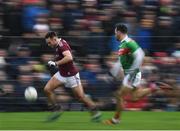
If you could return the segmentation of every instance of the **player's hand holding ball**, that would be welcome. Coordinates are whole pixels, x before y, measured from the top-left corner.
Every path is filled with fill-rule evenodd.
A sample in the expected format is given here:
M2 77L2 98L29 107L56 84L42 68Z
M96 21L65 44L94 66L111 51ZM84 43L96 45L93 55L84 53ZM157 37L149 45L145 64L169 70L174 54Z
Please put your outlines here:
M54 67L58 65L53 61L49 61L48 64L50 67Z

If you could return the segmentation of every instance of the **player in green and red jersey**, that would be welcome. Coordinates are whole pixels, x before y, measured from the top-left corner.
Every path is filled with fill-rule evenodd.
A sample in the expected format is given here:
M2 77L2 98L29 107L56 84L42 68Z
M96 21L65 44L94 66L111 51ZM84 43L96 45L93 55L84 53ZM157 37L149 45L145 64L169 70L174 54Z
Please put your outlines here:
M118 56L119 54L119 59L117 63L115 65L113 69L112 67L111 73L115 75L117 75L120 70L122 75L123 73L123 79L121 88L116 91L116 93L117 105L115 114L113 118L109 120L104 121L104 123L109 124L116 124L120 123L121 113L123 109L123 99L126 95L131 94L133 102L134 101L136 101L145 96L159 89L172 89L169 85L162 82L155 83L155 86L152 88L138 88L141 82L141 73L140 69L143 62L144 57L144 53L141 47L133 39L129 38L127 34L128 30L126 26L123 24L117 24L115 28L115 35L118 41L122 42L121 43L119 47Z

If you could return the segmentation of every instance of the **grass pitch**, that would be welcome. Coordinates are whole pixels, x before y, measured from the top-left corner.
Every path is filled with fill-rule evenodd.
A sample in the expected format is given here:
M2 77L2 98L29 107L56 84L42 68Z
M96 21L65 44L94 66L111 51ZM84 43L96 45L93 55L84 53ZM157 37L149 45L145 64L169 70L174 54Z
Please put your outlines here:
M88 113L89 112L65 112L61 117L61 118L54 122L46 123L44 122L46 118L50 113L48 112L32 112L10 113L0 113L0 130L180 130L180 112L145 112L139 111L141 112L130 111L132 112L123 112L122 120L120 124L116 125L105 125L102 123L94 123L90 121L90 117ZM111 118L113 114L113 112L102 112L103 114L102 119L105 120L103 119Z

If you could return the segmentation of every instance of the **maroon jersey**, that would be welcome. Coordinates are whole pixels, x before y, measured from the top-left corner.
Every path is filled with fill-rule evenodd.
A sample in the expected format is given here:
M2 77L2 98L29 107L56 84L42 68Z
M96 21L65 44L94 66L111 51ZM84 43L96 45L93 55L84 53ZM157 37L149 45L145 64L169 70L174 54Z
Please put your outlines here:
M77 68L74 66L73 61L71 61L62 65L60 65L58 66L60 74L65 77L67 77L72 76L77 74L78 72ZM56 48L56 61L58 61L62 59L63 59L64 55L62 53L65 51L69 50L71 53L71 49L70 47L66 41L60 38L60 40L57 47Z

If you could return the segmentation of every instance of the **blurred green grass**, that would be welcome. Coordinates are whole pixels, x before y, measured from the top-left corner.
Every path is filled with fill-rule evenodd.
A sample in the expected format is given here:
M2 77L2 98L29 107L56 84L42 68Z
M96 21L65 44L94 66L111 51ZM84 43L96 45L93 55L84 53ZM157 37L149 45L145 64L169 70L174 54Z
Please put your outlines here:
M0 113L0 130L180 130L180 112L152 112L134 111L130 111L128 112L123 112L122 121L119 125L110 125L112 126L101 124L103 123L94 123L90 121L90 117L88 113L89 112L65 112L62 116L61 118L54 122L48 123L43 122L50 113L48 112L30 112L8 113ZM103 112L102 111L103 115L102 119L112 118L113 112Z

